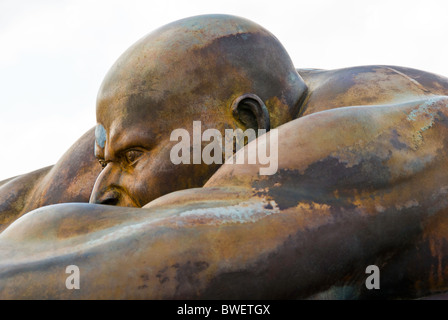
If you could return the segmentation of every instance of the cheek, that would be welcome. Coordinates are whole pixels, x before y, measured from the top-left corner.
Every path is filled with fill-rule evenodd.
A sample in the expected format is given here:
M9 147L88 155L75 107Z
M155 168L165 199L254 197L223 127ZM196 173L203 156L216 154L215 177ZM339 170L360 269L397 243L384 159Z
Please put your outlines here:
M154 154L154 152L149 156L142 159L137 163L133 170L129 172L127 177L129 188L129 193L133 196L139 199L140 202L148 202L167 193L177 190L179 190L178 183L178 177L184 173L179 172L180 166L176 166L172 164L169 158L163 153Z
M211 176L219 167L219 165L193 164L180 164L176 165L171 162L169 155L170 149L155 154L154 152L148 157L138 162L134 169L129 175L129 191L134 197L138 198L141 203L147 203L159 197L172 192L185 189L192 188L202 187Z
M185 189L202 187L205 183L218 168L219 166L215 165L197 164L181 164L175 165L170 162L156 168L155 167L152 173L152 179L150 184L154 194L160 196L172 192Z
M132 186L129 191L133 196L138 197L141 202L148 202L173 191L190 188L195 178L194 168L198 165L174 165L164 153L153 156L148 160L139 162L134 169L130 177L130 183Z
M185 170L184 165L176 165L172 164L170 160L163 157L160 161L156 159L143 169L142 176L146 177L145 178L145 189L150 193L153 198L158 197L171 192L184 188L182 180L187 173Z

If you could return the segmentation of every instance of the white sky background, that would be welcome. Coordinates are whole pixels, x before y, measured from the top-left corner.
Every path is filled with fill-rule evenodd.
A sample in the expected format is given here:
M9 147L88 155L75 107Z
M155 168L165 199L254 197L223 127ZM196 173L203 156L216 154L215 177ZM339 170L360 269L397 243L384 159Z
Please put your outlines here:
M448 76L448 1L376 0L372 1L276 0L236 0L215 1L189 0L127 1L103 0L0 0L0 180L41 168L55 163L76 140L95 124L95 106L97 91L105 74L122 52L147 33L169 22L194 15L212 13L224 13L238 15L257 22L272 32L284 44L297 68L317 68L330 69L360 65L385 64L411 67Z

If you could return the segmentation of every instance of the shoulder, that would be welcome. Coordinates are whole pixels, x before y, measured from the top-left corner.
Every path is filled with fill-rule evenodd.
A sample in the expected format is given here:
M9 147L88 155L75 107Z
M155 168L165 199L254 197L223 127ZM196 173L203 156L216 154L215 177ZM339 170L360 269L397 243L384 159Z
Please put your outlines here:
M423 98L427 96L440 95L448 95L448 78L432 73L415 69L395 66L381 65L369 65L330 70L314 69L297 69L298 73L301 75L308 87L308 96L301 109L301 116L329 109L348 106L381 105L405 102Z
M44 168L9 179L0 182L0 231L4 229L15 220L24 214L37 208L52 204L72 202L89 202L89 197L95 181L101 169L94 156L94 128L92 128L76 141L72 146L58 161L55 165Z

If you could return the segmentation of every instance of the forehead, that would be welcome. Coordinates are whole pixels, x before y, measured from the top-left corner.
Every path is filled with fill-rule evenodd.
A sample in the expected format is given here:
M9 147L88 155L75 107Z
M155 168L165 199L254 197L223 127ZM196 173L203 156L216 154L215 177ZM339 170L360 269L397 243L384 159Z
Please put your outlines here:
M190 41L172 41L179 37L184 40L179 34L170 29L165 32L160 32L137 43L125 52L112 67L107 74L99 90L97 101L97 121L106 125L117 117L132 124L142 118L163 118L166 114L171 119L176 117L180 112L184 115L196 113L200 108L207 108L207 112L214 112L209 106L216 106L216 103L206 103L214 99L222 101L232 98L232 94L237 91L246 91L251 89L252 81L234 65L226 62L220 50L220 43L203 43L204 47L191 45Z
M117 98L105 99L98 102L97 111L97 122L103 126L107 134L137 129L141 131L150 127L151 131L160 132L169 129L174 126L180 124L186 119L194 119L195 117L188 108L181 108L179 103L168 100L164 101L157 101L142 94L135 95L131 94L122 96ZM102 130L99 126L97 130L100 137Z
M98 94L96 111L98 122L104 124L107 129L112 122L120 122L125 126L129 126L141 121L157 121L161 119L168 121L177 115L183 103L183 113L187 112L189 95L185 93L186 84L182 84L183 72L167 72L163 74L166 70L160 65L152 69L150 60L143 70L130 63L131 67L124 66L116 67L110 72L103 82ZM163 119L166 113L171 115L165 119Z
M179 35L171 29L167 31L161 31L155 36L151 36L139 42L124 53L112 67L106 76L100 88L97 100L97 122L103 124L108 134L112 127L118 128L130 128L140 123L153 127L155 132L161 132L168 128L176 128L190 126L193 120L198 120L205 114L208 119L207 123L222 122L226 116L227 107L240 91L250 91L251 83L233 67L220 61L220 55L212 50L201 51L196 47L192 50L190 42L180 41L174 41Z
M191 126L192 121L203 119L210 125L222 122L230 115L230 109L225 107L230 105L236 95L228 94L227 100L210 93L198 92L188 87L170 76L163 79L155 79L153 84L148 85L148 81L135 78L121 85L114 83L110 86L106 83L101 89L97 101L97 122L102 124L108 133L113 128L117 130L125 130L137 126L150 127L156 132L162 132L168 129Z

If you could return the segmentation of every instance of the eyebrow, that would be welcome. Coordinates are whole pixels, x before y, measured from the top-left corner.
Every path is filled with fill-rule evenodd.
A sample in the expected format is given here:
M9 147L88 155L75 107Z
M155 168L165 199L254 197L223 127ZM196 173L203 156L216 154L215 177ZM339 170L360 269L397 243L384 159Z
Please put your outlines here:
M131 131L132 129L128 131L127 130L127 134L119 136L114 142L113 134L108 142L109 146L108 150L112 153L109 157L112 159L121 154L127 150L134 148L141 148L149 150L154 146L155 142L152 134L149 134L148 131L142 134L141 131L137 130ZM105 150L101 149L103 157L105 154ZM138 134L131 134L136 133Z

